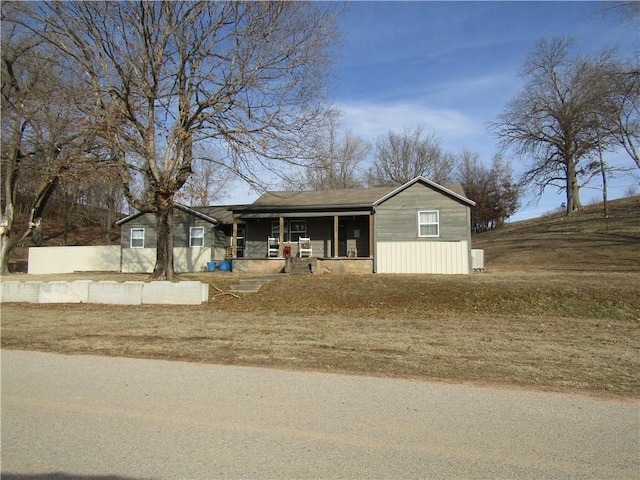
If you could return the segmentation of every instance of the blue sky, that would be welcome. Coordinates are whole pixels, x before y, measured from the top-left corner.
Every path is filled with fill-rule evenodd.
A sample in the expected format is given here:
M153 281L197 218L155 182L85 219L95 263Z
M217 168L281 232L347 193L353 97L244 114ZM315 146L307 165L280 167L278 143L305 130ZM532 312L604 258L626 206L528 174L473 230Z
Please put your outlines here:
M617 46L626 58L640 52L640 25L621 24L615 15L594 15L604 4L600 2L433 2L429 1L401 2L353 1L339 21L343 39L338 49L339 57L332 83L334 104L344 112L343 126L355 134L373 142L390 130L397 131L422 125L425 131L439 136L444 151L458 153L464 148L477 151L487 163L498 150L497 141L487 130L488 122L494 121L523 86L519 73L526 56L540 39L557 35L574 36L581 51L595 53L608 46ZM530 197L523 199L523 205L514 220L538 216L558 207L564 199L564 195L551 191L536 205L528 205ZM610 198L622 196L626 187L638 184L638 178L627 177L610 182ZM582 201L587 204L601 195L598 183L582 191ZM514 172L522 171L516 159L512 160Z

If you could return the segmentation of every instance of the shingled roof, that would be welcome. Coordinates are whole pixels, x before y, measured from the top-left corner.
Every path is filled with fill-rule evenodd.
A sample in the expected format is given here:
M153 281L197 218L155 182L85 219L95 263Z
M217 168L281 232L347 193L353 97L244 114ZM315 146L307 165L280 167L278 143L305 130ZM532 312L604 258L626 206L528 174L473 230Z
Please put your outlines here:
M353 207L370 207L397 191L401 190L418 181L424 182L445 193L449 192L472 205L474 203L465 197L463 187L459 183L443 185L436 184L421 177L417 178L402 186L379 187L364 189L351 189L290 192L292 191L270 191L265 193L252 204L244 207L235 208L234 210L263 210L286 207L293 208L313 208L338 207L346 208Z

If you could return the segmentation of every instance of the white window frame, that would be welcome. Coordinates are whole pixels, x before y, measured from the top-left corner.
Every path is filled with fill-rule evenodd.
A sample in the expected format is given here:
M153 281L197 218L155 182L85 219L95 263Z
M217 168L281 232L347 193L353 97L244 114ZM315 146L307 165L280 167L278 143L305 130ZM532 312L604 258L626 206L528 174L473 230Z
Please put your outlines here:
M418 220L418 237L423 238L434 238L440 236L439 214L439 210L423 210L418 212L417 216ZM421 214L426 214L431 214L435 213L436 218L435 222L421 222ZM428 227L435 226L436 230L436 234L422 234L422 226Z
M130 248L144 248L145 240L145 230L146 229L137 227L135 228L131 228L130 233ZM142 244L140 245L134 245L134 240L142 240ZM142 236L140 237L134 236L134 231L137 232L141 232Z
M189 247L196 248L204 247L204 234L205 234L203 226L197 226L195 227L190 227L189 232ZM200 245L194 245L194 240L199 239L201 243ZM196 234L197 231L201 232L201 234Z

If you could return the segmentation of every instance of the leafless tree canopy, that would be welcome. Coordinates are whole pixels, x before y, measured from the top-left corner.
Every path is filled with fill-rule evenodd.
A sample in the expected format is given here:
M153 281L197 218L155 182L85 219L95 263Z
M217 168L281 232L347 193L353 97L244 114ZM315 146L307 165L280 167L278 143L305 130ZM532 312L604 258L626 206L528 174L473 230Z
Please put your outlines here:
M541 192L551 185L567 193L567 213L581 209L579 190L581 185L599 171L600 165L594 158L599 148L604 145L608 132L604 128L605 109L615 107L618 112L620 104L614 102L604 103L604 99L610 98L611 86L602 81L598 83L599 88L594 87L594 71L604 71L611 68L616 64L614 52L608 51L591 58L580 58L572 54L573 41L560 37L541 41L525 62L523 77L526 82L524 90L510 102L493 127L504 149L511 148L524 159L529 161L522 179L522 184L535 186Z
M391 131L384 137L379 138L371 171L369 183L376 186L401 185L418 176L423 176L439 184L447 183L451 181L454 164L453 157L442 152L439 139L435 135L425 133L423 127L419 126L412 130L407 128L401 133Z
M13 18L35 36L47 41L75 63L92 87L96 106L103 120L102 136L127 170L141 174L145 183L144 195L135 197L125 178L125 191L131 204L141 211L155 212L158 220L159 243L155 277L171 278L173 274L172 252L173 248L172 215L174 196L191 175L195 144L207 142L219 152L211 161L219 162L240 177L261 187L268 173L273 174L282 169L282 162L295 162L305 156L307 133L322 121L326 74L331 62L330 49L336 37L334 4L305 2L143 2L49 2L21 4Z
M316 131L310 152L310 161L302 167L302 174L288 182L291 189L298 190L330 190L356 188L363 187L363 165L371 150L370 143L348 131L341 131L340 126L340 114L336 111L332 111L327 115L325 125Z
M9 257L14 248L32 233L35 244L39 243L43 214L48 201L62 180L82 176L89 171L95 171L101 167L89 161L88 153L95 149L95 121L86 111L88 92L72 70L58 60L55 51L38 39L22 34L3 22L2 39L2 164L2 213L0 225L0 266L3 273L8 273ZM25 209L20 216L19 206Z

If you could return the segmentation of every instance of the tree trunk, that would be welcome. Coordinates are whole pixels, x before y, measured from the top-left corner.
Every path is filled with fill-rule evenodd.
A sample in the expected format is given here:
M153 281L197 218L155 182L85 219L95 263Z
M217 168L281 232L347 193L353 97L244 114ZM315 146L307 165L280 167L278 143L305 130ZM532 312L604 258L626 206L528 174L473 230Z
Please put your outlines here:
M567 183L566 187L567 201L567 216L583 208L580 201L579 189L579 185L577 177L576 166L573 156L567 158L567 174L566 179Z
M157 250L156 263L152 277L154 279L159 279L171 281L174 277L173 250L174 243L173 234L174 225L173 220L173 214L174 208L172 198L169 200L164 198L160 201L156 202L158 209L156 212L157 232Z
M604 212L604 218L607 219L608 217L608 210L607 179L605 166L603 156L602 148L600 142L599 142L598 146L600 167L602 179L603 204Z
M1 274L9 274L8 266L10 255L18 244L28 237L37 226L41 228L42 216L47 202L59 183L60 177L56 175L47 179L41 184L31 205L31 211L25 225L18 235L11 235L11 227L14 222L14 218L15 214L14 210L15 206L14 197L9 197L13 203L7 205L2 221L2 227L0 230L0 270Z
M3 232L0 238L0 274L3 275L9 274L9 261L10 255L14 248L16 244L15 240L9 237L9 235Z

